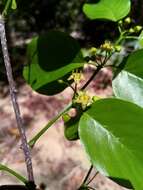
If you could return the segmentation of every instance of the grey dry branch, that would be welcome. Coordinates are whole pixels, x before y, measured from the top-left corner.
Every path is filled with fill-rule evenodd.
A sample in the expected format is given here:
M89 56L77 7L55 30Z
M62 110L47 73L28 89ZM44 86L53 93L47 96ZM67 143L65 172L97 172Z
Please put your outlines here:
M9 54L8 52L6 36L5 30L5 26L3 18L1 16L0 21L0 34L1 44L3 56L5 66L6 70L6 72L9 84L10 94L13 107L15 114L16 119L22 143L22 148L25 156L26 168L27 166L28 179L29 181L33 181L34 182L33 170L32 165L31 155L30 150L28 145L26 136L25 131L23 124L22 118L20 112L19 105L18 105L16 92L15 83L13 78L12 71Z

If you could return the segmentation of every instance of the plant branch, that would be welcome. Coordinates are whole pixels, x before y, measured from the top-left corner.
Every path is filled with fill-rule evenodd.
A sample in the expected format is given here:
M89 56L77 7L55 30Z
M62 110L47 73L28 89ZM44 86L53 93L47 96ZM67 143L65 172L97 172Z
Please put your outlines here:
M83 86L81 89L82 90L84 90L91 82L100 70L101 70L102 66L100 65L98 66L97 67L97 68L89 79Z
M26 178L22 176L18 173L13 170L2 164L0 164L0 170L6 171L7 172L14 176L18 179L25 184L29 183L28 182Z
M57 121L60 117L72 107L72 103L71 103L68 105L59 113L51 120L50 120L48 124L39 131L29 142L30 143L28 143L31 148L33 148L33 147L38 140L47 130L49 128Z
M46 129L49 129L60 117L72 107L72 103L71 103L66 107L58 114L51 120L50 120L48 124L39 131L29 142L30 143L28 143L31 148L33 148L33 147L41 136L48 130ZM97 68L91 77L87 82L81 89L82 90L84 90L89 84L93 79L98 72L99 72L102 67L101 65L97 67Z
M84 179L82 184L85 184L89 177L92 171L93 167L93 165L91 165Z
M85 83L81 89L82 90L84 90L91 82L98 73L103 67L111 56L112 54L108 56L107 51L104 59L103 62L100 63L96 68L96 69L87 82Z
M137 36L125 36L124 39L131 39L138 40L140 38Z
M125 32L120 33L120 35L118 39L116 40L115 45L119 45L123 40L130 39L138 40L138 36L132 36L124 35L128 32L127 31L123 31Z
M86 185L86 183L92 171L93 167L93 165L91 165L82 183L78 189L79 190Z
M16 119L18 128L19 130L20 135L22 144L22 148L25 156L25 161L27 169L28 176L28 180L34 182L34 180L32 164L30 150L28 145L26 136L25 131L23 124L22 118L20 112L19 105L18 105L16 92L15 83L13 77L12 71L9 54L8 51L6 35L5 30L4 20L1 16L0 21L0 37L2 50L4 62L6 70L6 72L9 84L10 94L13 107L15 114Z
M2 13L2 17L3 16L7 15L8 10L11 4L11 0L7 0L6 4Z
M99 171L97 171L93 177L87 182L87 184L88 186L99 173Z
M60 117L72 107L72 103L71 103L66 107L51 120L50 120L48 124L41 129L29 142L30 143L28 143L31 148L33 148L33 147L41 136L57 121ZM83 87L82 86L81 90L84 90L90 83L96 75L103 67L108 59L107 58L107 54L106 57L103 62L102 64L101 62L101 64L97 66L97 68L93 74Z
M89 186L86 187L90 188L89 189L94 190L96 189Z

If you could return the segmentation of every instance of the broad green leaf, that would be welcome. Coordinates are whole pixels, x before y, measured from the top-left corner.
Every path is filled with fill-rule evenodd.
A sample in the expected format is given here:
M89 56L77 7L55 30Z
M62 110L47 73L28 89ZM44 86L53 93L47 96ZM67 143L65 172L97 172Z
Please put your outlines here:
M128 56L128 59L126 59L126 63L124 69L125 70L137 76L138 77L143 78L143 49L139 49L141 50L138 50L132 53Z
M123 18L128 15L129 11L130 13L131 4L130 0L100 0L98 3L94 4L85 3L83 7L83 11L86 15L88 18L93 19L107 19L115 22Z
M116 97L119 98L130 101L137 104L138 105L142 107L143 107L143 79L140 78L135 75L132 74L126 71L121 71L118 75L113 81L112 84L113 86L113 90Z
M139 36L139 40L138 38L139 44L142 48L143 47L143 30Z
M17 5L16 0L12 0L12 4L11 7L12 9L16 9L17 7Z
M80 138L91 161L96 168L103 174L113 179L120 179L120 184L129 188L133 186L135 190L139 190L143 189L143 185L142 181L143 177L143 169L142 171L143 163L142 161L143 159L143 109L135 104L121 100L117 99L101 99L103 100L96 101L86 113L84 113L80 120L79 127L79 134ZM128 185L123 183L124 180L129 182Z
M42 35L34 38L31 42L28 47L28 63L23 72L24 77L33 89L34 90L42 94L51 95L55 94L62 91L63 90L68 86L66 83L70 73L73 70L80 67L83 67L84 63L83 57L78 42L74 39L66 34L62 32L55 31L51 31L46 34L47 35ZM61 80L65 81L63 82L65 83L61 83Z
M138 105L143 107L143 51L142 49L133 53L126 59L124 68L123 69L116 77L113 81L112 83L113 89L113 91L116 97L133 102L134 103L138 104Z

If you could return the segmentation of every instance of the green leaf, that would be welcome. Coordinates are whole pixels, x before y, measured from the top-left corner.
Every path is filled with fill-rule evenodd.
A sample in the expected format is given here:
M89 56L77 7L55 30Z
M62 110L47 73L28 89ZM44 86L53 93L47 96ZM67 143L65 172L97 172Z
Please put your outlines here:
M125 61L123 70L119 73L113 81L112 83L113 89L113 91L116 97L138 104L138 105L143 107L143 50L141 49L131 54Z
M11 7L12 9L16 9L17 7L17 5L16 0L12 0L12 4Z
M66 34L62 32L55 31L51 31L46 34L47 35L42 35L34 38L28 46L28 64L24 69L23 73L24 77L26 80L34 90L42 94L48 95L52 95L60 92L65 89L68 85L67 80L71 71L77 68L83 67L84 63L84 61L78 42L74 39ZM64 82L63 83L59 82L59 80L63 80Z
M80 120L79 127L79 134L80 138L91 161L96 168L103 174L113 179L121 179L117 181L120 183L120 184L129 188L132 188L130 184L137 190L143 189L143 185L142 181L143 177L143 169L142 171L143 163L142 161L143 159L143 109L140 107L132 103L117 99L104 99L102 100L96 101L86 113L84 113ZM124 180L129 182L128 185L123 183Z
M114 79L112 83L113 89L113 91L116 97L125 100L135 103L140 106L143 107L143 79L142 79L138 77L137 76L125 71L121 71L115 79Z
M78 132L79 119L75 118L71 118L68 122L64 123L64 134L67 139L70 140L70 141L79 139Z
M6 16L10 13L11 9L15 9L14 10L18 7L17 6L16 0L5 0L3 1L2 2L3 6L4 4L4 9L2 13L3 16Z
M65 126L64 131L65 137L69 140L77 140L79 139L78 130L79 122L80 118L83 113L82 111L79 111L76 116L72 117L68 120L64 122L64 128Z
M139 41L138 39L139 43L139 44L142 48L143 46L143 30L139 36Z
M88 18L93 19L107 19L115 22L123 18L128 15L129 11L130 13L131 4L130 0L100 0L98 3L94 4L85 3L83 7L83 11L86 15Z
M128 60L127 58L126 61L124 69L125 70L128 72L129 72L137 76L138 77L142 78L143 80L143 49L139 49L141 50L138 50L132 53L128 56Z

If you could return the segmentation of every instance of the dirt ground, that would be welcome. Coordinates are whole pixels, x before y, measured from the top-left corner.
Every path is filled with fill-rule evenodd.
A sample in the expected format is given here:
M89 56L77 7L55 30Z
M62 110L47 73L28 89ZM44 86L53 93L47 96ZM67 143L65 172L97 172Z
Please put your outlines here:
M32 151L33 164L36 184L45 184L47 190L76 190L81 183L87 171L90 166L90 164L81 144L80 145L80 141L72 142L67 141L64 137L63 128L63 123L60 119L56 124L47 131L37 143ZM26 127L26 133L29 140L35 134L68 103L72 94L70 89L66 90L60 94L52 97L47 97L34 92L26 85L22 85L19 89L18 95L18 99L24 123ZM7 165L25 175L26 175L25 162L24 164L23 154L20 148L19 134L17 129L14 115L9 96L4 94L7 90L7 86L6 89L1 89L0 98L0 162ZM112 75L110 71L104 70L97 78L96 82L92 82L89 88L91 87L90 92L98 95L105 96L110 96L112 93L111 85L110 83ZM99 190L125 190L125 189L117 185L108 179L99 174L94 180L92 186ZM5 184L13 184L18 182L14 177L10 176L4 172L0 172L0 185ZM91 74L89 69L87 76ZM93 171L93 175L95 171Z

